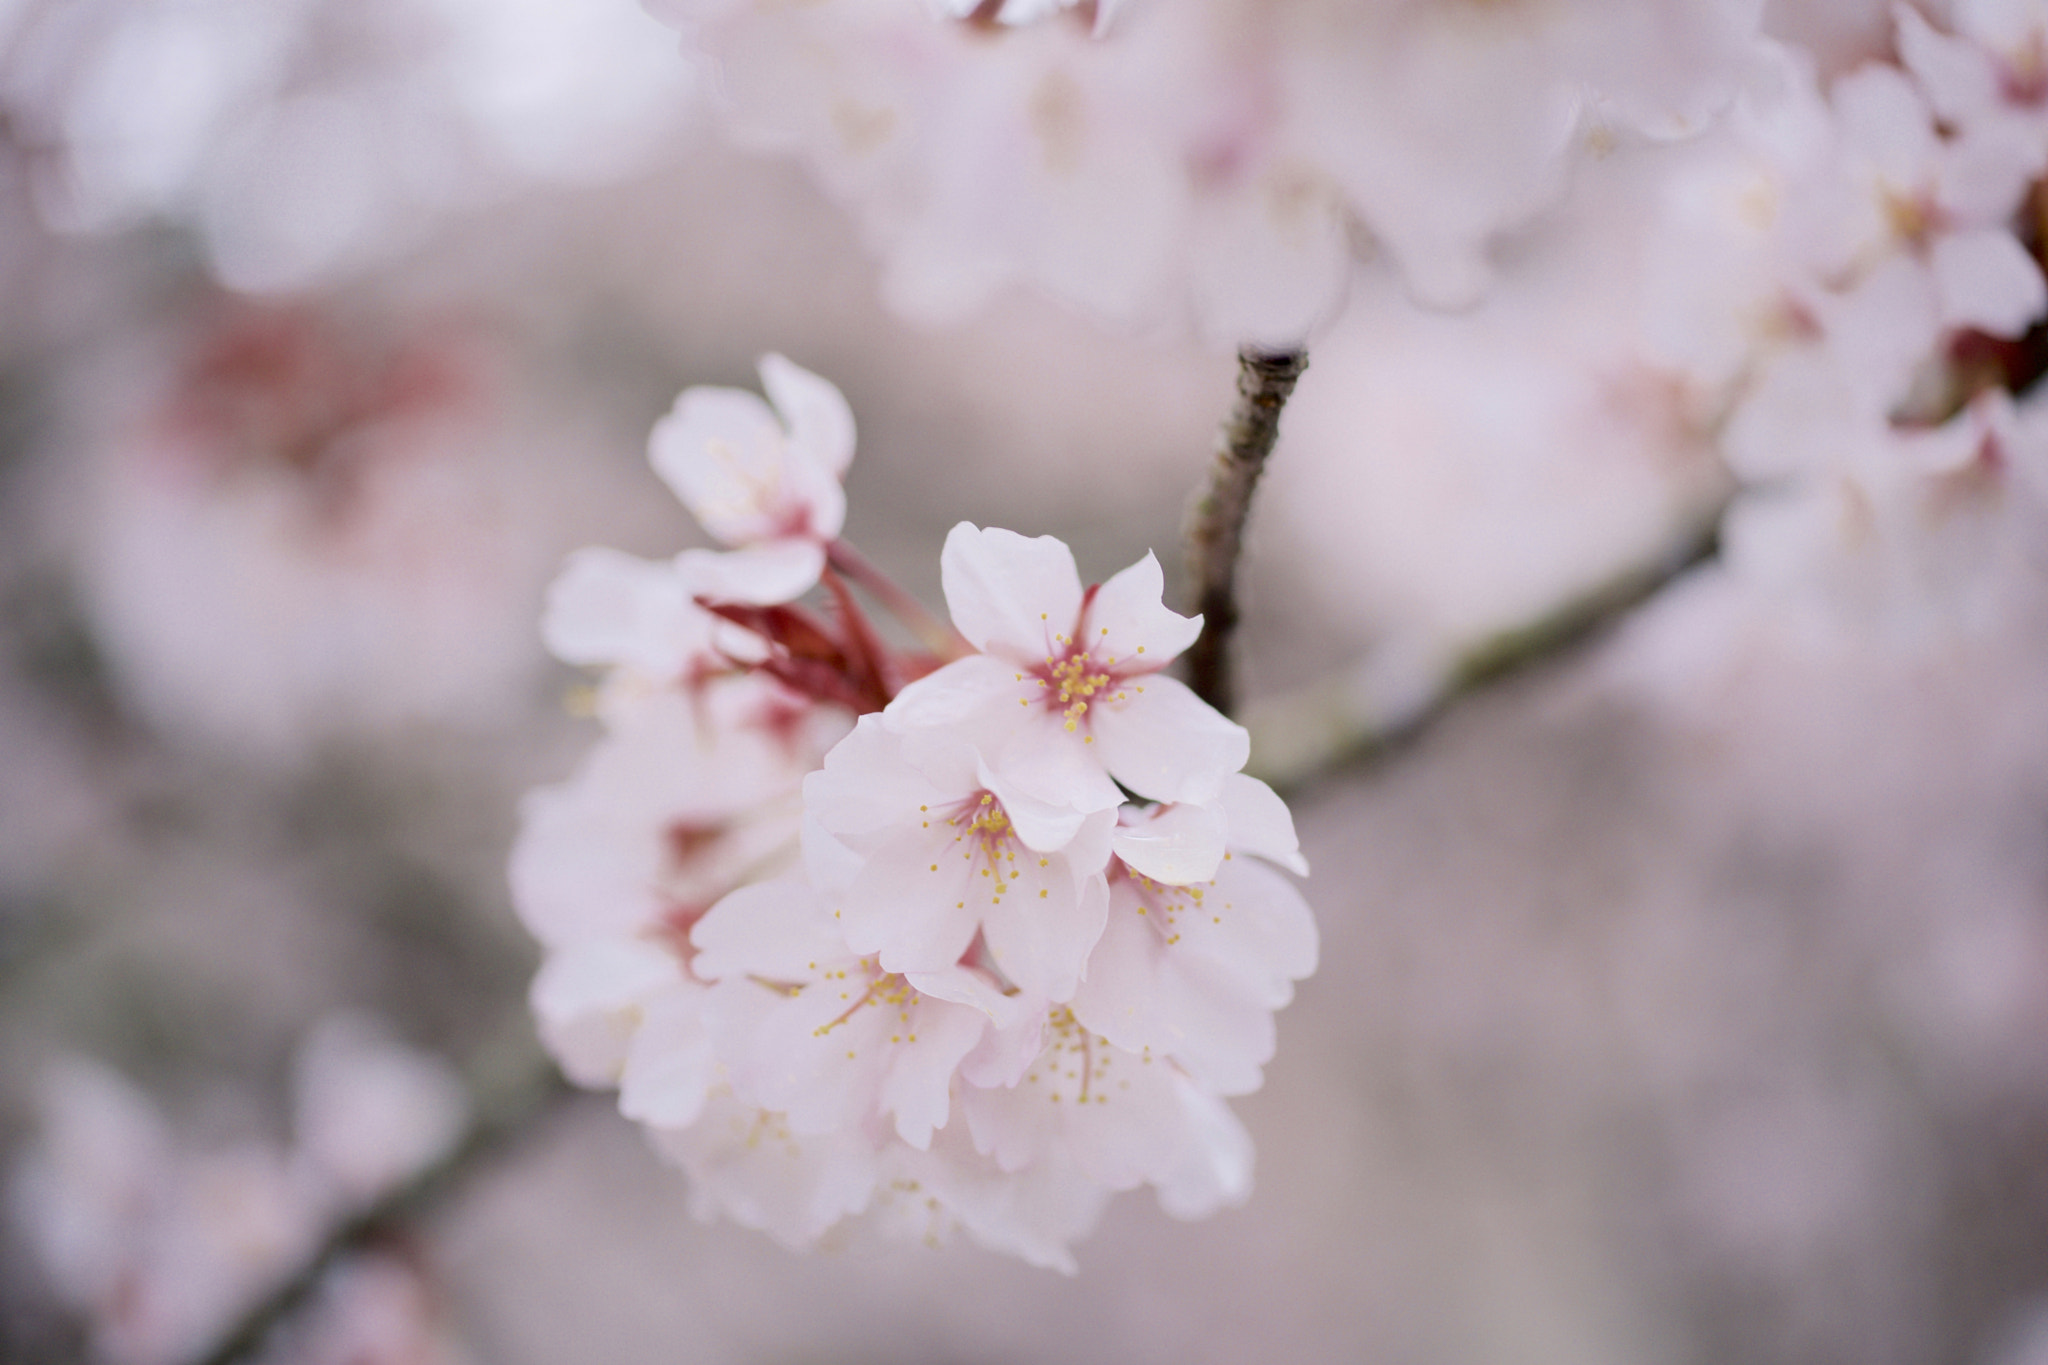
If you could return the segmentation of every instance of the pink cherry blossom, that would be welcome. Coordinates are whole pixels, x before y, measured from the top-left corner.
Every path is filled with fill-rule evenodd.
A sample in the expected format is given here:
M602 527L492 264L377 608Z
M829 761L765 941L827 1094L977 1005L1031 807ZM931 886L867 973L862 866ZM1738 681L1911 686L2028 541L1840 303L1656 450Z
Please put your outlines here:
M749 391L707 386L687 389L650 435L650 456L655 469L715 539L732 548L729 552L687 551L677 563L696 595L765 605L793 600L816 583L825 566L826 547L844 525L845 501L840 482L854 454L855 428L850 408L834 385L772 353L760 361L762 381L773 407Z
M1162 606L1163 575L1150 554L1101 585L1084 590L1070 552L1062 542L960 523L949 535L942 558L944 588L956 629L984 653L952 663L904 689L885 713L885 723L901 734L925 727L954 729L976 747L996 783L995 793L1086 812L1113 808L1122 799L1117 783L1156 801L1203 802L1218 795L1224 775L1242 768L1249 754L1248 734L1161 671L1196 638L1202 624Z
M1106 810L1086 815L997 798L988 772L968 745L942 734L903 736L889 729L883 716L867 716L805 782L807 850L814 873L834 854L824 840L835 841L856 858L857 869L844 886L842 915L848 940L859 953L876 953L889 971L917 972L948 969L968 955L980 935L988 965L1037 1000L1070 998L1103 924L1106 889L1102 877L1115 815Z
M698 973L718 983L706 1004L706 1027L735 1093L784 1114L793 1133L868 1131L879 1117L892 1117L896 1134L912 1147L925 1148L948 1119L953 1076L990 1028L1012 1028L1029 1021L1027 1007L1005 995L987 975L959 968L900 974L851 949L825 898L798 877L741 888L723 901L693 929Z
M1293 886L1258 859L1266 858L1305 872L1284 806L1265 784L1234 774L1216 813L1232 851L1224 852L1211 875L1162 882L1125 859L1134 846L1153 854L1157 847L1124 840L1110 871L1110 920L1072 1007L1078 1020L1122 1049L1171 1058L1206 1088L1227 1096L1257 1090L1274 1045L1272 1012L1291 1001L1294 982L1315 971L1318 937L1309 909ZM1159 808L1127 827L1136 830L1173 820L1174 808Z

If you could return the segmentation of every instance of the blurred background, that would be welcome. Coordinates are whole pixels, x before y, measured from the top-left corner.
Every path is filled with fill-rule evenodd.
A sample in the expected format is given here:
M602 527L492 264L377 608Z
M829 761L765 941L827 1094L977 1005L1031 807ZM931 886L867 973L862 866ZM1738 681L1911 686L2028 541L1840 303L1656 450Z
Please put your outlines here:
M1155 548L1175 575L1182 518L1234 389L1233 358L1167 336L1118 334L1019 289L947 331L912 328L885 309L857 230L796 165L729 147L675 35L625 0L0 0L0 1360L165 1363L197 1358L347 1211L448 1144L492 1092L476 1079L536 1064L523 996L538 953L511 915L502 869L524 790L566 776L594 736L581 679L539 649L540 595L566 551L592 542L660 556L701 540L645 463L646 430L685 384L752 384L756 356L775 349L841 385L860 420L848 537L936 606L938 545L959 519L1064 537L1094 580ZM1253 521L1242 657L1259 769L1287 784L1313 870L1324 962L1286 1014L1265 1089L1238 1105L1260 1148L1253 1202L1192 1227L1124 1195L1064 1279L969 1248L795 1257L746 1231L691 1222L680 1183L602 1096L550 1103L417 1219L380 1229L324 1275L266 1359L347 1363L1231 1361L2048 1363L2048 631L2028 554L1985 611L1895 619L1710 561L1671 579L1730 486L1710 443L1638 341L1648 149L1582 166L1558 206L1510 243L1517 267L1482 307L1432 315L1369 264L1299 387ZM1662 589L1591 636L1464 698L1413 739L1357 753L1359 741L1430 704L1459 660L1644 574ZM1868 45L1878 6L1807 6L1777 18L1843 65Z

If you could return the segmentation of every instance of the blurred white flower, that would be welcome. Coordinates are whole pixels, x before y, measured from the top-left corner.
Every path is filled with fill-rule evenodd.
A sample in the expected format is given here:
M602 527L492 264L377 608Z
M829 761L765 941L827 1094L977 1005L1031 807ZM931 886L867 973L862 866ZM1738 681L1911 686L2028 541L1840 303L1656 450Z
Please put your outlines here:
M1369 5L1210 0L1095 8L1034 4L942 7L955 19L892 0L837 0L798 7L731 0L663 0L658 9L684 29L688 47L717 63L727 118L742 139L802 155L835 194L851 203L887 264L886 292L902 310L932 319L959 317L1009 282L1029 282L1117 321L1194 325L1211 340L1297 343L1337 310L1364 244L1385 248L1420 294L1442 302L1468 302L1487 283L1491 239L1530 217L1554 196L1577 145L1628 133L1667 138L1699 132L1734 94L1756 57L1757 0L1582 0L1550 5L1472 5L1431 0Z
M442 1061L393 1041L367 1019L338 1016L317 1027L297 1058L295 1142L290 1149L255 1140L200 1148L177 1138L149 1098L116 1073L86 1059L67 1059L50 1069L39 1096L40 1124L34 1144L10 1172L11 1213L59 1298L88 1328L94 1358L112 1365L173 1365L209 1347L269 1290L300 1268L333 1223L356 1212L443 1153L458 1130L466 1109L459 1082ZM324 1289L328 1307L275 1360L329 1360L370 1323L361 1311L380 1301L386 1310L372 1335L388 1354L347 1357L394 1362L450 1359L417 1291L417 1275L382 1261L342 1270ZM365 1299L351 1285L381 1286Z
M643 162L676 125L692 90L649 20L631 4L564 6L545 0L345 0L181 0L136 6L113 0L26 0L0 64L0 108L55 155L44 159L38 197L46 218L59 228L108 231L156 218L196 227L219 280L236 289L283 292L328 283L415 246L442 223L530 185L609 179Z

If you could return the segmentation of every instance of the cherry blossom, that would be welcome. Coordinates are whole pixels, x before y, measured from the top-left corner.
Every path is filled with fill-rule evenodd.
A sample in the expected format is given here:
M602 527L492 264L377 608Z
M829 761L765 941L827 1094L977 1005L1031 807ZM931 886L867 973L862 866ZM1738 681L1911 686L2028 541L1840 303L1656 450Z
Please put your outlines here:
M1305 874L1285 805L1262 782L1233 773L1217 810L1229 846L1206 874L1158 878L1147 871L1158 845L1119 836L1119 856L1110 871L1110 913L1102 942L1090 960L1090 975L1071 1002L1077 1021L1127 1052L1173 1058L1198 1082L1222 1095L1242 1094L1257 1089L1274 1045L1271 1012L1290 1002L1294 982L1314 972L1318 939L1309 909L1290 883L1259 860L1268 859ZM1157 808L1143 815L1128 815L1126 829L1136 834L1173 820L1176 808Z
M928 1148L933 1130L945 1126L953 1077L990 1029L1016 1029L1028 1011L985 974L956 967L938 971L897 973L849 948L825 900L800 878L745 887L723 901L692 930L698 974L720 983L706 1004L707 1027L735 1091L781 1113L797 1133L864 1130L877 1115L892 1116L896 1133L912 1147Z
M962 0L933 5L847 0L792 7L717 0L663 0L656 8L685 32L687 49L718 64L725 118L743 141L801 155L834 194L854 205L888 269L883 288L900 309L923 318L956 319L1011 282L1028 282L1116 320L1191 324L1211 341L1297 344L1338 312L1361 256L1391 256L1421 296L1467 303L1488 284L1492 239L1535 215L1557 195L1580 148L1627 136L1688 137L1712 123L1759 60L1757 0L1581 0L1538 7L1210 0L1088 7L1012 0L988 14Z
M845 501L840 482L855 450L853 414L836 387L773 353L759 362L763 385L774 407L747 391L709 386L686 389L650 436L650 456L656 470L714 538L735 549L728 552L686 551L677 563L694 593L731 601L766 604L791 601L816 584L826 562L826 547L844 525Z
M730 552L690 551L667 565L595 549L576 554L551 593L543 632L559 657L602 671L597 716L608 731L568 783L531 794L511 870L516 908L547 954L531 992L542 1038L576 1083L618 1089L620 1107L687 1173L697 1214L729 1217L794 1247L878 1236L940 1242L957 1232L1040 1265L1072 1272L1070 1242L1092 1226L1108 1193L1150 1183L1169 1213L1198 1217L1249 1193L1251 1143L1221 1098L1253 1089L1272 1050L1272 1015L1314 963L1315 933L1299 896L1258 858L1304 872L1285 805L1243 774L1248 735L1162 672L1202 628L1162 605L1162 571L1153 556L1084 589L1070 550L1056 539L956 525L940 558L952 632L838 538L854 427L842 399L826 382L769 356L762 377L775 406L735 390L688 389L651 442L657 468ZM1157 946L1103 937L1118 914L1173 930L1188 904L1207 905L1209 924ZM892 648L851 591L851 578L935 652ZM829 611L789 599L822 583Z
M1115 817L1108 809L1087 815L1003 801L990 788L991 776L966 744L914 735L908 740L887 728L886 713L864 719L804 783L812 869L836 853L817 846L831 838L857 857L858 870L845 885L841 912L848 940L861 952L877 953L890 971L930 971L959 962L981 934L989 966L1039 1000L1070 997L1103 924L1106 889L1101 874Z
M1117 783L1153 800L1199 802L1215 798L1225 774L1243 767L1249 752L1248 735L1161 671L1194 640L1202 625L1161 605L1163 575L1150 554L1102 584L1084 590L1070 551L1058 540L960 524L949 534L942 558L943 585L955 625L982 653L948 665L904 689L883 718L892 729L957 728L987 763L999 795L1088 812L1110 809L1122 801Z

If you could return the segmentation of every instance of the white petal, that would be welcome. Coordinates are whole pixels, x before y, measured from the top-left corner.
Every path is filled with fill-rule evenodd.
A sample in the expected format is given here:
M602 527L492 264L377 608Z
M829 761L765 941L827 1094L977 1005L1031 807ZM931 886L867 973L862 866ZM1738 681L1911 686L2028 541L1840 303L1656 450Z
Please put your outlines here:
M1225 778L1222 794L1222 807L1228 823L1228 840L1233 849L1273 861L1299 875L1308 876L1308 864L1299 851L1299 842L1289 810L1284 801L1265 782L1242 773L1234 773Z
M844 926L848 941L859 954L879 953L884 967L895 972L936 971L954 967L971 944L988 893L978 889L994 879L979 877L978 859L964 855L949 836L913 828L889 839L873 851L843 900Z
M893 1114L898 1137L916 1149L929 1148L934 1130L944 1126L949 1118L951 1084L959 1065L980 1040L987 1026L986 1018L969 1008L938 1001L925 1001L913 1007L906 1032L890 1035L891 1065L879 1093L881 1112Z
M1922 88L1935 111L1950 124L1968 123L1996 101L1995 75L1987 53L1974 42L1935 30L1921 13L1906 3L1897 3L1893 9L1899 55Z
M1220 806L1179 804L1157 807L1146 819L1117 828L1112 842L1116 854L1127 866L1160 883L1181 884L1213 878L1225 852L1226 815Z
M827 559L823 546L814 540L798 538L764 540L727 552L696 548L682 552L675 561L678 577L691 595L716 601L772 606L796 600L818 584Z
M697 1121L715 1078L716 1062L701 1018L707 991L694 987L660 994L643 1005L643 1019L626 1057L620 1087L620 1111L626 1118L660 1127L681 1127Z
M1028 538L1000 528L981 529L963 521L949 533L941 556L942 584L954 625L975 648L999 654L1013 662L1032 663L1062 652L1055 639L1076 629L1082 598L1081 582L1069 548L1051 536Z
M1106 922L1107 889L1100 875L1085 878L1077 888L1070 868L1059 854L1042 860L1026 855L1010 866L1003 891L969 896L969 906L979 914L984 934L997 969L1030 996L1057 1002L1071 999Z
M854 729L826 754L822 766L804 779L805 810L834 835L853 839L917 823L921 809L967 795L966 789L944 790L902 759L902 740L887 727L880 713L861 716Z
M711 619L692 599L691 589L670 564L647 561L606 548L592 547L573 552L548 592L541 633L549 651L565 662L582 665L629 664L661 677L680 673L694 655L709 647Z
M743 390L702 386L683 391L673 408L651 431L649 449L652 466L712 536L726 544L741 544L772 536L780 532L779 515L786 503L784 480L786 434L763 399Z
M838 937L834 921L823 907L817 892L799 877L785 877L740 888L719 901L691 930L691 941L697 950L692 970L707 981L752 975L780 981L807 979L817 961L851 955Z
M1251 1191L1254 1150L1250 1135L1222 1101L1203 1092L1186 1078L1175 1077L1175 1097L1186 1139L1177 1151L1175 1165L1156 1180L1160 1206L1173 1218L1194 1219L1208 1216L1221 1207L1242 1204Z
M1955 325L1975 327L1997 337L2020 337L2048 305L2048 286L2037 263L2011 234L1996 228L1942 235L1932 246L1931 262L1941 296L1944 320Z
M1242 768L1249 757L1249 734L1204 702L1183 684L1159 674L1126 684L1129 699L1100 706L1094 719L1095 746L1109 775L1143 797L1166 802L1204 803L1217 799L1225 776Z
M682 967L674 954L648 941L633 939L601 939L549 955L532 984L529 997L544 1041L571 1080L586 1087L616 1084L626 1061L636 1027L633 1012L642 1001L683 979Z
M1161 668L1193 643L1202 630L1202 617L1185 617L1163 605L1163 570L1151 552L1101 585L1088 602L1082 642L1097 659L1114 658L1126 666L1144 661Z
M853 457L856 438L853 412L841 392L828 381L774 353L763 356L758 364L765 392L788 425L792 453L809 460L836 477L843 476Z
M1050 804L1040 800L1005 780L984 762L979 762L977 774L978 782L997 797L1022 843L1036 852L1047 853L1062 849L1071 843L1090 813L1067 806Z

